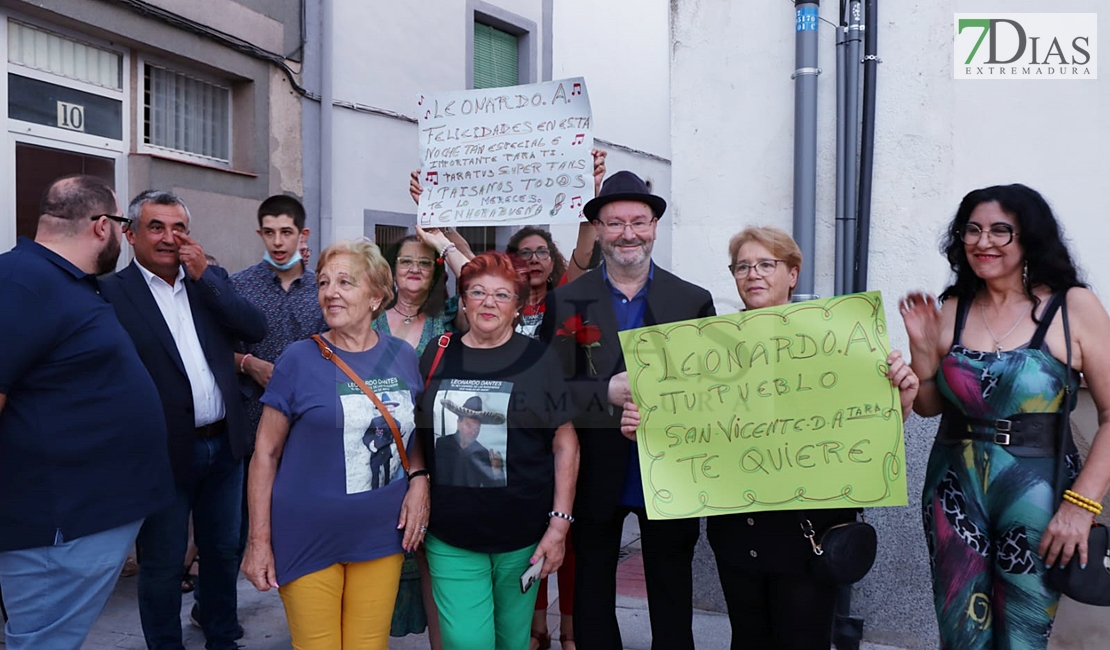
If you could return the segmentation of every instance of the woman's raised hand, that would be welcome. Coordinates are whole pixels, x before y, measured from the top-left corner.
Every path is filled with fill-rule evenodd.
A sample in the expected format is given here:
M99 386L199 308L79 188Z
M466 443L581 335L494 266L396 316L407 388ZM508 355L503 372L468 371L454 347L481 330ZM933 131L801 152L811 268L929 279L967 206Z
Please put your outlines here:
M423 188L420 182L420 170L415 170L410 173L410 182L409 189L410 195L414 202L419 206L419 199L423 191Z
M923 292L912 292L901 299L899 307L912 347L922 346L929 349L935 349L940 338L941 313L939 309L939 304L933 295Z
M447 236L438 228L432 228L426 229L416 226L416 233L421 243L431 246L440 256L450 242Z

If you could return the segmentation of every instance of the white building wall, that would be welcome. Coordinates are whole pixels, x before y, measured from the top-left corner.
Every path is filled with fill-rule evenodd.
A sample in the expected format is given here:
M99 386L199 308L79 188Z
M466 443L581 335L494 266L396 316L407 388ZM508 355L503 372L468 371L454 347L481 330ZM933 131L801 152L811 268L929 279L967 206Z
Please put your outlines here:
M1096 292L1110 300L1110 266L1104 222L1110 203L1110 189L1105 182L1110 115L1105 110L1110 81L957 81L952 78L954 12L1097 12L1110 17L1099 0L1062 0L1052 3L1034 0L957 0L880 2L878 99L869 288L884 292L893 346L905 348L906 336L894 303L908 290L921 287L939 293L949 278L938 240L964 194L977 187L1021 181L1044 193L1063 224L1073 252ZM725 271L728 238L747 224L767 224L792 230L794 11L791 2L763 3L758 11L748 3L705 0L673 3L671 89L674 226L673 265L676 272L712 290L719 313L741 308L732 278ZM907 647L936 647L935 624L918 506L925 461L937 422L910 418L906 436L910 508L875 510L871 518L880 531L880 555L874 572L855 589L854 612L864 615L869 638ZM832 295L834 262L835 102L835 28L821 21L818 144L816 260L805 260L815 270L816 294ZM821 2L820 16L836 24L839 2Z

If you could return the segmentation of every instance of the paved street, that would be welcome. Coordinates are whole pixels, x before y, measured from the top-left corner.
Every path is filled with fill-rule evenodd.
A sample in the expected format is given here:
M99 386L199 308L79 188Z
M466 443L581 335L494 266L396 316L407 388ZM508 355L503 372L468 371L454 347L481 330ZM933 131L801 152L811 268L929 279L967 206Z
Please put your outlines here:
M631 516L626 522L624 540L624 558L618 569L618 617L626 650L650 650L651 640L636 519ZM241 644L248 650L287 650L291 647L282 604L276 592L259 593L242 577L239 582L239 618L246 632ZM120 580L106 608L84 645L82 650L145 650L136 603L137 577ZM728 650L731 635L727 617L719 613L695 610L694 633L697 648L708 650ZM183 597L182 616L185 646L189 650L200 650L205 646L201 631L189 623L188 616L193 600L191 594ZM554 650L559 650L557 580L549 580L550 606L548 617ZM426 634L390 639L390 650L427 650ZM867 650L897 650L884 646L863 644Z

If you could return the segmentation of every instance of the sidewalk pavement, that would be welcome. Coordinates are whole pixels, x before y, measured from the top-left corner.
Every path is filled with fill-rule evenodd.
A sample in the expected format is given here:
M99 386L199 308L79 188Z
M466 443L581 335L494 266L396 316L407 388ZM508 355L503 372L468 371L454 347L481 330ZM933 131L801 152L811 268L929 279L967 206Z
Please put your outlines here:
M637 518L629 517L626 521L621 562L618 569L617 613L626 650L650 650L651 640ZM238 585L240 622L246 631L241 643L247 650L288 650L291 646L282 603L275 591L259 593L241 576ZM145 650L136 603L137 578L121 578L104 610L83 646L83 650ZM729 650L731 633L727 615L695 609L693 627L696 647L700 650ZM193 597L185 594L181 613L185 647L189 650L204 648L204 639L200 630L190 624L188 619ZM560 650L557 580L551 579L548 583L550 592L548 618L553 650ZM428 650L426 634L390 639L390 650ZM863 643L863 650L899 650L892 647Z

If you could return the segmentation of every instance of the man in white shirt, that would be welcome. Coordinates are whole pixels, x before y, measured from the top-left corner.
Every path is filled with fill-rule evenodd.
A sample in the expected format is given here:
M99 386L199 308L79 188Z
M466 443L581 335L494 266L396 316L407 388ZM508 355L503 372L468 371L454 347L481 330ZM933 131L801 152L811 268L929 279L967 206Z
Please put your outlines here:
M225 271L209 263L200 244L189 236L190 213L181 199L167 192L151 190L140 194L129 204L128 215L133 221L126 234L136 256L133 264L102 282L102 294L110 301L158 389L167 423L170 455L178 495L171 506L147 518L139 536L142 564L139 580L139 610L147 646L152 650L183 650L180 620L182 566L187 545L189 513L193 512L194 534L203 566L199 577L198 618L206 637L208 650L235 649L238 632L236 590L244 456L250 435L250 425L238 389L233 351L236 340L259 342L266 334L265 316L237 294Z

